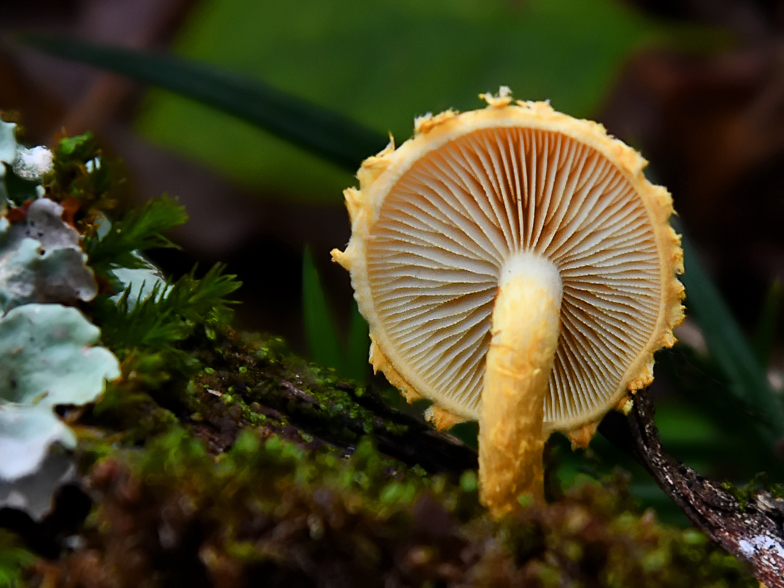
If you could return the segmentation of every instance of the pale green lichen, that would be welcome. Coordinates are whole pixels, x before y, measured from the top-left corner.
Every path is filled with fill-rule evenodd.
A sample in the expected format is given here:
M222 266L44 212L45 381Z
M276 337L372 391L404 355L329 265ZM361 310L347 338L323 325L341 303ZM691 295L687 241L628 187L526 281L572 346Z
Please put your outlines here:
M10 201L20 203L26 200L43 196L44 190L41 184L43 178L53 170L53 153L44 147L36 147L29 149L17 143L16 138L16 124L0 121L0 209L4 208ZM9 188L9 179L15 180L13 189Z
M156 300L166 296L172 286L166 283L159 269L149 262L143 256L139 255L140 262L146 265L142 268L116 268L111 271L112 275L120 282L122 290L109 299L117 304L121 299L125 294L129 311L133 310L137 303L144 301L155 294Z
M103 391L105 379L113 379L120 376L119 365L114 355L107 349L92 346L98 342L100 330L92 324L76 309L54 304L28 304L9 311L0 321L0 356L6 358L0 365L0 381L10 384L3 394L3 400L28 406L51 407L60 404L84 404L92 401Z
M12 165L16 158L17 146L15 135L16 124L12 123L8 123L0 120L0 161Z
M71 449L76 446L76 438L70 429L58 419L53 411L17 405L3 405L0 409L0 454L4 456L0 474L0 507L8 507L24 511L36 520L41 520L50 509L52 497L59 487L75 479L76 469L70 457L64 451L52 450L53 446L63 446ZM3 475L10 478L4 480Z
M31 149L20 147L17 148L17 153L12 168L15 174L21 178L28 181L37 181L47 174L52 171L53 157L53 153L44 147L39 146Z
M119 361L109 350L96 346L101 331L71 305L92 300L97 294L98 286L82 247L80 234L64 218L65 208L52 199L44 198L44 181L53 170L52 153L44 147L27 148L16 143L15 124L0 122L0 284L0 400L0 506L22 509L38 520L47 512L56 489L73 475L73 463L62 451L53 451L53 445L72 449L76 443L75 435L57 416L53 410L56 405L79 405L94 401L104 391L105 381L120 377Z
M0 454L4 455L0 468L0 479L15 480L25 476L36 470L45 458L50 446L56 442L70 448L76 447L76 438L69 428L59 420L53 411L36 409L32 407L13 404L5 404L0 407ZM3 503L2 486L0 482L0 504ZM6 504L12 499L6 496Z
M51 443L58 442L71 447L75 441L73 435L55 416L52 409L55 405L68 404L80 405L94 400L104 389L105 381L119 377L120 371L116 357L106 349L93 346L99 339L99 329L93 325L76 309L54 304L28 304L11 310L0 319L0 355L4 360L0 365L0 424L0 454L13 457L0 461L0 479L12 480L28 475L36 470L43 460ZM24 453L18 453L21 447L27 448Z
M74 448L77 440L68 427L59 420L53 410L54 405L69 404L82 404L93 401L104 390L105 382L120 376L119 362L108 349L92 346L98 341L99 331L76 309L54 304L27 304L11 310L0 319L0 357L5 358L0 364L0 456L0 507L10 507L23 510L37 520L48 512L56 489L72 477L73 467L69 458L57 451L51 451L54 445Z
M25 510L32 518L40 519L49 509L52 497L59 486L68 480L73 470L70 459L51 449L55 445L73 448L76 442L74 434L57 417L53 410L56 405L81 405L95 400L104 390L105 381L120 377L120 368L116 358L109 350L94 346L99 337L99 329L93 325L76 309L56 304L27 304L8 311L0 320L0 378L0 474L0 505Z
M6 169L5 164L12 165L16 158L17 145L15 138L15 131L16 125L12 123L6 123L0 119L0 210L7 204L8 198L5 183Z
M92 272L85 264L87 258L80 247L79 234L61 219L63 208L53 201L43 198L31 203L27 210L25 220L12 224L5 218L0 218L0 311L7 311L15 307L32 302L74 304L79 300L86 301L92 300L97 292L97 285Z

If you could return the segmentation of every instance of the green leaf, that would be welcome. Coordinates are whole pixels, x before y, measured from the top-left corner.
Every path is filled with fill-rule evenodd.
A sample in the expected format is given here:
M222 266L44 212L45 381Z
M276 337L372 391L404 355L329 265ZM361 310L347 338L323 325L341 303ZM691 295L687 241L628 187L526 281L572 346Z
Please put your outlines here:
M666 450L677 459L686 463L708 477L731 477L735 479L747 479L763 469L775 476L784 476L784 464L775 457L774 449L756 417L758 412L750 410L747 402L738 400L727 377L720 371L713 360L680 342L672 348L662 350L656 354L657 378L661 376L677 388L678 394L670 400L657 401L656 421ZM699 464L712 464L709 469L703 469Z
M370 130L339 114L278 90L261 82L233 74L225 70L168 55L94 44L77 40L43 35L29 34L18 37L22 42L52 55L106 69L163 88L225 112L270 132L351 171L356 170L364 158L383 149L389 140L384 135Z
M73 157L79 157L80 154L83 159L85 154L90 154L93 150L94 136L91 132L73 137L68 137L61 139L57 146L56 153L57 159L67 159Z
M345 375L350 378L359 382L365 382L368 368L369 334L368 324L359 312L356 302L353 303L349 327L349 334L345 360Z
M730 383L729 391L753 413L761 433L772 446L784 433L784 412L767 379L765 371L758 361L752 348L721 295L702 266L688 237L684 234L682 242L684 252L685 272L681 279L686 289L688 313L696 319L705 338L709 353L717 368Z
M214 0L198 4L173 45L177 54L213 63L257 78L293 94L306 97L374 129L391 132L401 141L412 134L414 116L453 108L464 110L483 107L476 94L508 85L521 100L551 100L555 108L579 117L591 116L606 101L608 90L633 50L676 41L672 34L677 27L680 38L707 40L692 26L673 26L652 21L618 0L527 0L519 1L453 0L348 0L330 1L316 0L248 2L244 0ZM223 116L169 94L154 91L139 118L139 128L147 137L214 166L243 183L283 197L333 202L353 179L318 160Z
M288 1L214 0L198 4L173 43L177 54L260 80L293 95L304 97L382 133L366 144L352 139L355 163L343 165L353 173L361 160L385 146L387 130L401 139L411 136L413 116L455 108L463 110L482 107L476 94L509 85L520 100L551 100L555 108L579 117L591 116L606 100L608 89L631 54L641 48L688 45L701 51L715 47L719 35L702 27L651 20L619 0L537 0L490 2L483 0L392 0ZM246 185L263 188L266 195L332 203L353 177L337 168L202 104L168 93L153 91L138 116L139 130L155 142L195 158ZM230 92L216 87L207 87L204 92ZM210 78L212 86L223 84L223 78ZM254 102L245 101L244 108L255 108Z
M311 360L320 365L333 368L341 375L359 382L365 382L367 373L369 340L368 326L354 302L349 325L348 342L345 348L341 343L337 327L328 303L310 249L306 247L303 257L303 311L306 339Z
M776 330L782 303L782 290L781 283L777 280L770 285L760 316L753 344L755 354L761 366L766 367L769 365L774 346Z
M333 368L342 373L343 369L341 346L336 327L329 309L323 289L309 248L306 246L303 257L302 289L303 293L303 311L306 339L311 360L320 365Z

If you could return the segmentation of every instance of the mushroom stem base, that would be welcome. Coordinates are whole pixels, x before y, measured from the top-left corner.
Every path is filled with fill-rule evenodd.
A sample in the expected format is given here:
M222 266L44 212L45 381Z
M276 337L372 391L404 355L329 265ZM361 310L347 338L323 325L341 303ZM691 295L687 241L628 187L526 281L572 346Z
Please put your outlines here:
M492 317L492 339L487 356L480 416L479 457L480 498L493 516L499 517L520 508L519 495L529 492L535 500L543 501L543 469L542 456L546 435L543 428L544 402L558 341L562 284L556 268L549 262L540 258L526 258L503 273Z

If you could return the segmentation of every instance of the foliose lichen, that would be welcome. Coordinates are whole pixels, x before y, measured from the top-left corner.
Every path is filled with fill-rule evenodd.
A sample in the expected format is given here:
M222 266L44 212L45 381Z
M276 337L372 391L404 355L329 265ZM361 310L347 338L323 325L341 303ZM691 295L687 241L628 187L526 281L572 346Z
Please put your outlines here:
M104 390L104 381L120 377L119 365L114 355L107 349L94 345L98 342L100 331L85 318L77 309L56 304L24 304L7 312L0 320L0 355L9 359L0 365L0 380L10 385L3 398L8 403L39 408L68 404L84 404L93 401Z
M74 305L94 299L98 289L92 270L86 264L87 257L81 248L79 233L63 219L64 207L43 195L45 178L52 170L52 153L44 148L27 149L15 143L15 125L0 121L0 185L3 189L0 210L0 358L0 456L0 506L19 507L38 519L45 513L48 500L38 492L32 497L27 478L41 473L41 482L36 490L47 486L49 497L56 488L51 485L58 477L39 470L55 444L73 448L76 437L52 410L57 405L78 405L93 401L104 390L105 381L120 376L118 360L108 349L97 346L100 332ZM27 195L31 198L19 204L20 195ZM18 179L11 190L7 180Z
M77 231L62 221L63 207L46 197L29 202L23 221L11 224L7 217L0 218L0 311L7 311L17 306L33 302L67 304L92 300L97 293L97 284L91 270L85 265L87 257L81 249L79 235Z
M8 199L7 189L5 183L6 169L6 165L13 164L16 158L17 146L15 138L15 125L0 120L0 209L6 206Z

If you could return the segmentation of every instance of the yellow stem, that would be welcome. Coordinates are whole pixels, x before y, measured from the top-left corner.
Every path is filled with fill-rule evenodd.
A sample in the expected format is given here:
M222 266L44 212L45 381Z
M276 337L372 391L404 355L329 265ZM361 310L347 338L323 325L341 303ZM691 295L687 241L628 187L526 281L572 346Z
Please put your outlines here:
M562 290L560 275L552 263L534 254L520 253L503 268L492 318L492 339L487 355L480 417L479 444L480 498L494 516L499 517L520 507L518 497L523 493L530 493L535 500L543 500L543 473L542 454L546 435L543 429L544 401L557 346L560 322L559 318Z

